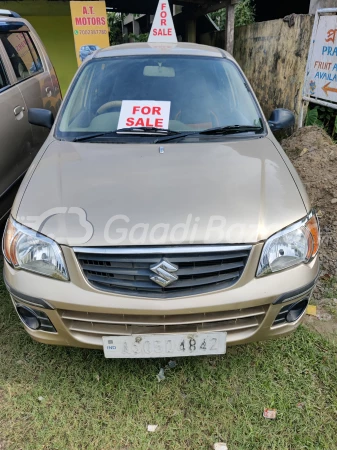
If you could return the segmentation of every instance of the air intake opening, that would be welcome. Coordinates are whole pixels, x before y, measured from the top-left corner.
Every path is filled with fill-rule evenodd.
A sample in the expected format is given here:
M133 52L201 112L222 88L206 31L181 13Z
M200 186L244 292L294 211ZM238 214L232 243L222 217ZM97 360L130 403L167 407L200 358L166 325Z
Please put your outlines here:
M16 303L16 309L19 316L22 322L29 328L36 331L36 330L50 332L56 332L56 330L49 318L47 314L40 310L34 309L20 303Z
M288 323L292 323L299 319L304 313L306 309L309 302L309 298L306 298L299 301L289 305L286 305L281 309L274 322L273 325L283 325Z
M22 305L18 305L16 308L18 314L25 325L29 328L33 330L37 330L41 328L41 323L39 319L33 310L27 307Z
M308 305L309 299L305 299L292 305L291 306L286 316L286 320L289 324L290 323L294 322L300 318L305 311Z

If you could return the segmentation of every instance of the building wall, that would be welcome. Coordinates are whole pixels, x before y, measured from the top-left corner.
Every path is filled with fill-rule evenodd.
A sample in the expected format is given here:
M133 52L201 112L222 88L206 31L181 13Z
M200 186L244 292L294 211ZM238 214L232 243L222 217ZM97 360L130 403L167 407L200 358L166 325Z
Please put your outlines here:
M253 87L265 113L268 118L274 108L283 107L294 111L297 117L299 113L307 59L310 45L314 16L304 15L298 15L295 20L295 25L290 28L282 19L252 24L248 26L236 28L235 33L235 44L234 55L244 71Z
M234 55L253 87L254 91L268 119L273 109L280 107L290 109L298 116L301 104L301 96L303 87L306 64L310 45L314 16L304 15L298 15L295 19L295 25L291 27L281 19L277 20L255 23L247 26L235 28ZM224 48L225 38L225 31L202 34L199 43Z
M225 31L213 31L215 32L205 33L201 34L198 42L204 45L207 45L224 49L225 47Z

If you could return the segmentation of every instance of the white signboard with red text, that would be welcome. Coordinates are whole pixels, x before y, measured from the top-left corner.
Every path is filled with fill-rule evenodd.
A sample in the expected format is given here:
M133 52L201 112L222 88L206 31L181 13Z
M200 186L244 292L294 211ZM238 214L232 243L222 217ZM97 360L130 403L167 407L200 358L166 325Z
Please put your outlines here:
M174 26L171 12L169 2L168 0L160 0L159 3L148 40L149 43L177 43L177 38Z
M118 129L130 128L154 127L160 129L169 129L169 122L171 102L167 101L133 101L127 100L122 102L121 111L118 124Z
M337 8L332 9L322 9L317 11L312 37L307 66L303 95L303 100L331 107L337 109Z

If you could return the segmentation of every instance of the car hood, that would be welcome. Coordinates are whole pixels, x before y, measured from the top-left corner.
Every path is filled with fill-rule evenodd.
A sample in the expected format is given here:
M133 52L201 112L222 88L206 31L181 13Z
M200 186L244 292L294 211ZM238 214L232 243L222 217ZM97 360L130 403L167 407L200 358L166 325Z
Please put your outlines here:
M117 246L240 243L253 243L264 240L277 231L305 216L307 211L292 174L293 170L282 151L278 149L268 137L257 139L236 139L232 142L186 143L168 143L164 145L164 153L160 153L158 144L145 144L77 143L62 141L53 141L30 169L13 209L13 214L19 222L54 239L61 244L72 246Z

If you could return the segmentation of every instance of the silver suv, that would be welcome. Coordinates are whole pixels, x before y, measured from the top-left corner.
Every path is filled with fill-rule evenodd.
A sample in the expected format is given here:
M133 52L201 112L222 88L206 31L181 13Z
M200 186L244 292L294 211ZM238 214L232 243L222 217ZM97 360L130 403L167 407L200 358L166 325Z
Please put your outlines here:
M21 181L32 161L48 135L48 130L30 124L28 120L28 108L43 108L49 110L51 115L55 117L61 102L61 94L59 84L53 67L42 43L32 26L17 14L10 11L0 9L0 117L0 138L1 142L0 153L0 224L8 214L17 190Z

